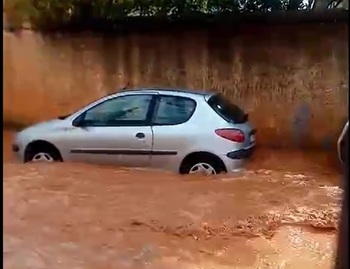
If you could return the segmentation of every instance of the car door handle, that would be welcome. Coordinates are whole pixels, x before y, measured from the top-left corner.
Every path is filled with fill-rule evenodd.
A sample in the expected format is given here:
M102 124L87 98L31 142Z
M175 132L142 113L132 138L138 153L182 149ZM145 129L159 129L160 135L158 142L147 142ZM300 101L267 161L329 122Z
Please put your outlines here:
M138 133L134 136L136 136L136 138L140 139L145 138L145 134L143 133Z

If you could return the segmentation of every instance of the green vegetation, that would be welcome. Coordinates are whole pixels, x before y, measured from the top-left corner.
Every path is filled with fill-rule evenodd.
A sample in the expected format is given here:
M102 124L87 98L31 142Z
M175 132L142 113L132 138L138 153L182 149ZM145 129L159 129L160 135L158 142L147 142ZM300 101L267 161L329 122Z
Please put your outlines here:
M4 11L6 15L7 21L13 28L22 27L23 23L31 23L32 26L40 28L51 28L62 27L71 25L89 27L89 25L109 25L117 27L121 20L127 20L131 17L140 17L165 18L173 19L191 16L198 16L210 14L214 15L221 14L236 14L258 12L262 12L295 10L310 10L317 6L319 2L323 4L324 8L335 8L341 4L342 0L309 0L305 1L301 0L96 0L92 1L86 0L6 0L4 4Z

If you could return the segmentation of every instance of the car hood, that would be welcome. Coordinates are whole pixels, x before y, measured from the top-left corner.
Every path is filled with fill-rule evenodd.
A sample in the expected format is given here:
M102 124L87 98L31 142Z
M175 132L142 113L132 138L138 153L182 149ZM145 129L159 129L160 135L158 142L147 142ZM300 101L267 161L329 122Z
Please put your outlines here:
M51 130L59 129L65 126L65 122L64 120L54 119L55 120L51 120L43 122L38 123L30 126L21 131L20 134L24 134L40 132L53 131Z

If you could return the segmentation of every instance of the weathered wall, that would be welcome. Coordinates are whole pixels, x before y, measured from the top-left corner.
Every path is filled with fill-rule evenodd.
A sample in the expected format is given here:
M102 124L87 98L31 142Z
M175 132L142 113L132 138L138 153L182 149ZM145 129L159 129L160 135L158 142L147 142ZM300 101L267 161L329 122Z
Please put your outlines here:
M247 110L258 131L260 144L272 146L293 146L300 145L323 148L329 139L333 143L343 119L347 116L348 94L348 37L346 24L335 23L333 24L317 24L274 26L243 26L232 29L197 31L174 31L166 33L148 34L137 34L120 37L107 37L87 34L65 36L53 35L44 37L38 33L26 31L16 35L4 32L4 122L26 123L45 119L72 111L89 102L108 93L115 91L129 83L133 86L163 86L213 89L224 93Z

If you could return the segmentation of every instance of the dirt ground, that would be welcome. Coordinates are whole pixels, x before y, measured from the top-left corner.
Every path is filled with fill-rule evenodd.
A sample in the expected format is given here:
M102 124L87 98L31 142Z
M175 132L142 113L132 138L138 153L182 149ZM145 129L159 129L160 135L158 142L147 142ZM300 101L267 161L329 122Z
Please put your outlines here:
M211 178L192 176L180 176L165 172L66 163L54 164L20 164L11 159L10 146L11 132L4 131L4 177L3 181L4 203L4 268L9 269L122 269L126 268L183 269L226 269L230 268L245 269L271 268L276 269L331 269L335 245L337 221L341 191L337 186L341 175L331 168L327 157L321 154L307 154L288 152L260 150L244 171L232 176L219 176Z

